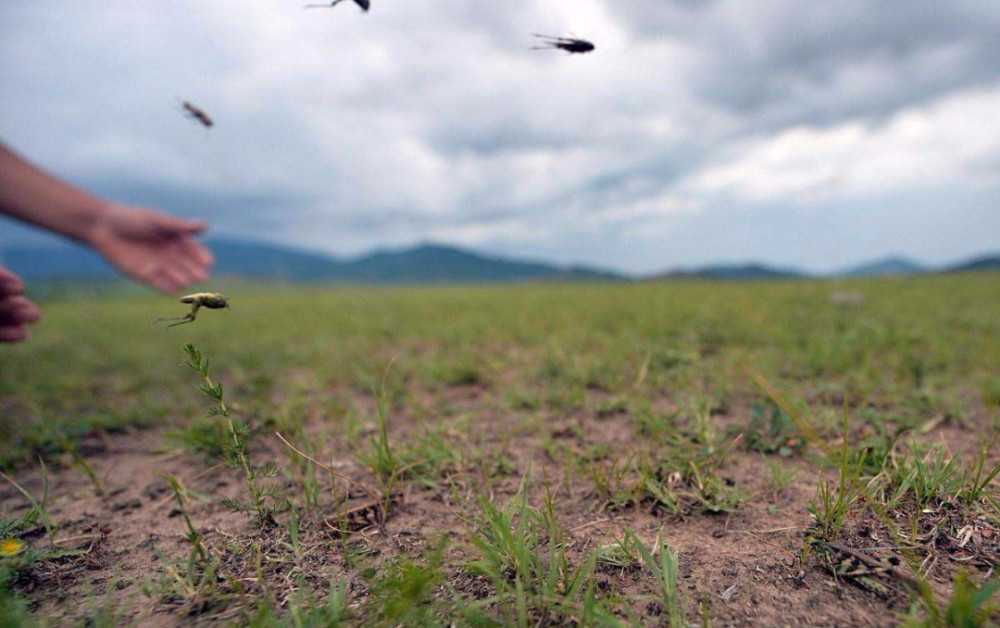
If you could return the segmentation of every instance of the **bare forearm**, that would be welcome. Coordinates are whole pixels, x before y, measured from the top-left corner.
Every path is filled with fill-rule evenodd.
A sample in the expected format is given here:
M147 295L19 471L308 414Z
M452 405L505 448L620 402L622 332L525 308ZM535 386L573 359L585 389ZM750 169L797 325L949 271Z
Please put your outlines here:
M80 189L59 180L29 163L0 143L0 212L25 222L53 231L76 241L88 242L99 217L108 210L106 202Z

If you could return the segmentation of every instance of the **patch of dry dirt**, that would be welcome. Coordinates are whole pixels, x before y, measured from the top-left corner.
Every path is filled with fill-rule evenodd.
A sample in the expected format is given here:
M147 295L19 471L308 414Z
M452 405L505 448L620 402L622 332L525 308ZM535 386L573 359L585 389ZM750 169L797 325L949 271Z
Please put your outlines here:
M566 418L541 420L540 427L511 433L512 422L497 390L460 386L443 393L456 412L442 421L469 420L477 446L502 449L519 472L488 481L489 497L501 502L518 492L522 470L532 469L532 503L540 504L547 488L554 494L556 514L570 533L570 554L578 559L596 547L620 537L627 528L649 543L660 533L680 557L682 587L693 621L704 603L714 626L892 626L908 603L904 587L889 576L889 591L874 591L831 573L828 562L815 555L803 558L804 538L811 519L807 507L820 477L833 474L800 457L783 461L796 476L779 495L769 485L769 471L763 456L734 448L719 473L749 498L736 513L671 516L648 504L609 509L584 477L566 477L565 464L544 447L553 441L580 450L601 444L620 454L635 446L635 424L626 411L581 410ZM194 454L163 450L168 442L162 429L110 436L80 445L106 490L103 498L79 468L63 466L51 470L51 519L59 524L59 544L88 550L84 558L41 568L23 587L39 611L59 620L79 617L92 597L111 596L144 626L189 625L197 616L203 621L228 617L194 605L145 597L143 584L169 576L168 563L187 557L191 547L164 475L176 475L192 492L189 514L209 547L225 556L226 569L242 577L248 595L255 591L258 566L253 564L254 548L274 546L285 540L284 527L256 530L245 514L230 512L221 503L223 498L238 496L242 489L239 471L208 463ZM269 564L262 571L272 588L292 590L300 577L321 592L331 579L349 579L354 602L363 603L368 589L355 564L345 558L348 552L384 557L416 553L442 535L451 538L446 563L457 590L475 593L476 583L454 566L473 556L451 486L465 499L484 486L483 479L458 474L434 488L406 482L385 526L361 522L347 539L334 530L332 511L302 517L303 558L296 564ZM600 568L600 590L631 594L652 594L654 589L645 570ZM872 518L849 516L847 543L858 549L889 540L874 533ZM975 449L977 435L966 427L941 424L927 438L944 440L956 450ZM373 478L338 441L330 453L338 472L370 485ZM287 450L270 432L262 431L255 441L254 458L288 464ZM417 427L414 418L401 409L391 422L392 438L401 441ZM10 485L0 489L2 509L17 515L28 506ZM737 407L718 419L720 431L747 423L749 410ZM40 470L25 468L15 478L33 495L41 492ZM953 568L944 557L932 580L944 595ZM997 543L996 531L984 523L973 529L975 543ZM354 489L349 504L363 509L370 497ZM642 615L655 615L662 610L652 603L636 609ZM943 536L937 546L945 557L953 549ZM352 403L370 406L370 399L359 396ZM290 493L297 489L291 479L282 479ZM45 537L36 533L31 543L42 544ZM879 554L889 561L892 551Z

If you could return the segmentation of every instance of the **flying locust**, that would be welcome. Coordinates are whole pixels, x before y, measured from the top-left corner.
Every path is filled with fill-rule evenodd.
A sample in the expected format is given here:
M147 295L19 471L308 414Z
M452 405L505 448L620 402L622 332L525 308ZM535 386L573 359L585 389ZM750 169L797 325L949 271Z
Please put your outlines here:
M167 326L168 329L176 326L194 322L198 311L202 307L209 309L229 309L230 305L227 297L220 293L195 293L181 298L179 302L191 305L191 311L183 317L161 318L155 322L172 321L180 321Z

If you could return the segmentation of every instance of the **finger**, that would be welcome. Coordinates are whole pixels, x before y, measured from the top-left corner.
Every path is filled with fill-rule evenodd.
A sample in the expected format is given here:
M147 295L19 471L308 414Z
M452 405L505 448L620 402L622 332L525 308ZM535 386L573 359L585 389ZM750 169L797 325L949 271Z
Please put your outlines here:
M190 235L198 234L204 231L208 228L208 224L206 221L199 219L194 219L192 220L181 220L179 226L180 230Z
M174 292L191 283L190 279L182 269L176 265L164 266L161 270L161 274L167 279L171 286L171 292Z
M173 262L190 271L196 270L200 281L207 279L207 273L214 261L210 252L198 242L190 238L186 238L173 242L168 252Z
M19 296L0 298L0 325L18 325L37 322L41 317L41 313L37 307L31 301L24 297Z
M195 283L203 282L208 279L208 272L195 261L186 257L177 257L174 262L175 266L184 273L187 279L185 286Z
M196 261L201 266L207 270L214 266L215 260L214 256L208 248L201 243L193 239L185 239L180 244L180 248L183 254Z
M157 214L157 226L161 232L167 235L194 235L204 231L207 227L207 222L200 220L190 220L164 214Z
M144 282L162 293L171 294L175 292L177 288L172 281L162 270L158 270L149 276L148 279L144 279Z
M18 326L10 326L6 327L0 327L0 342L5 343L13 343L27 341L30 337L30 333L28 329Z
M184 288L197 280L193 269L188 262L183 259L176 256L171 256L163 259L163 272L174 285L179 289Z
M11 272L0 268L0 296L7 295L17 295L23 293L25 286L18 276Z

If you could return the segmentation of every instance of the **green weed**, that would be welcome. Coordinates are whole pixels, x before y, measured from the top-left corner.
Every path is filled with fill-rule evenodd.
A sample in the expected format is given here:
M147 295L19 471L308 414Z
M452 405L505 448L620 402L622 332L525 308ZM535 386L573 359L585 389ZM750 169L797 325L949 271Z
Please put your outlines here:
M478 496L479 514L473 521L472 542L481 558L469 566L472 570L489 578L496 592L489 601L501 614L503 624L523 627L567 620L574 617L586 625L612 626L620 623L595 595L594 571L597 557L592 554L582 561L571 561L566 552L564 531L554 517L550 499L542 512L527 505L527 476L516 495L501 509L484 496Z
M1000 582L993 580L978 585L967 572L960 570L955 574L953 583L954 589L943 609L928 589L923 594L918 595L902 625L908 628L978 628L993 625L992 620L1000 609L995 600L997 592L1000 591Z
M686 604L684 598L678 590L678 556L663 541L659 534L653 548L647 548L633 533L629 532L625 536L630 536L634 545L641 557L647 568L653 575L658 590L659 600L667 619L667 625L671 628L682 628L687 626L686 619Z
M223 420L227 430L224 460L228 466L242 470L244 474L249 501L242 501L238 499L227 499L223 502L229 509L251 513L255 522L259 525L267 525L273 523L273 516L278 507L274 503L278 491L274 486L262 484L261 480L276 477L280 470L275 463L266 463L260 466L252 464L248 447L252 428L246 423L233 418L226 404L223 385L212 381L209 371L209 360L201 354L195 345L189 344L184 347L189 359L188 366L200 374L204 381L198 388L217 405L209 408L209 415Z

